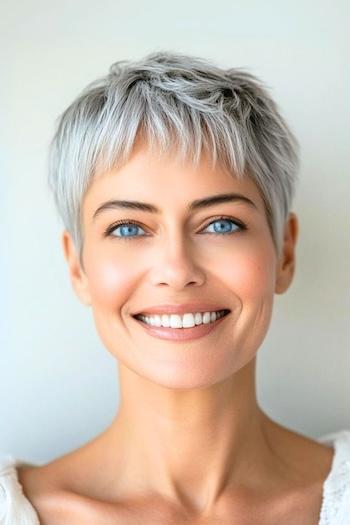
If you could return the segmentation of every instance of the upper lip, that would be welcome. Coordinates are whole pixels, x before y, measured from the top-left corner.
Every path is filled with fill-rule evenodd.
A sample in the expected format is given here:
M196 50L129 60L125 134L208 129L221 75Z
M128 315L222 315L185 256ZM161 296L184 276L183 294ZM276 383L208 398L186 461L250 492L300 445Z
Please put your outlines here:
M206 312L222 310L230 310L224 306L218 304L202 303L187 303L182 305L176 304L166 304L149 307L147 307L132 315L149 314L153 315L157 314L161 315L162 314L177 314L181 315L187 313L202 312Z

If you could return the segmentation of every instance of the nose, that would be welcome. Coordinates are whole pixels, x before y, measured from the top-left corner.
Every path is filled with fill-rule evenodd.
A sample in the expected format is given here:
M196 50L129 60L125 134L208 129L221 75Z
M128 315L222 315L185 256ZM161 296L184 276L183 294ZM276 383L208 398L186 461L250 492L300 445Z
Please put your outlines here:
M154 255L155 259L151 274L151 281L153 286L166 285L177 291L189 285L196 286L201 286L205 281L205 273L198 263L194 253L194 247L190 245L189 240L182 237L178 237L165 240Z

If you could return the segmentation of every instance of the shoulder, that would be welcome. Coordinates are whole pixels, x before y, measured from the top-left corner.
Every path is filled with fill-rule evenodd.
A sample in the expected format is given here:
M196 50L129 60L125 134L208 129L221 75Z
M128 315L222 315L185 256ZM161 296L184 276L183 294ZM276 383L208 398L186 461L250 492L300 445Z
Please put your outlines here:
M0 455L0 525L43 525L50 524L53 520L57 523L68 523L62 512L63 507L68 512L77 505L75 494L64 490L61 485L59 471L50 464L40 465L25 462L10 455Z
M15 524L39 525L38 515L30 502L23 493L23 489L18 480L17 471L17 464L27 465L11 455L2 455L0 458L0 514L1 524L6 525Z
M345 525L349 523L350 505L350 429L327 434L318 438L319 442L333 446L334 450L334 456L331 470L324 484L323 504L321 514L320 525Z

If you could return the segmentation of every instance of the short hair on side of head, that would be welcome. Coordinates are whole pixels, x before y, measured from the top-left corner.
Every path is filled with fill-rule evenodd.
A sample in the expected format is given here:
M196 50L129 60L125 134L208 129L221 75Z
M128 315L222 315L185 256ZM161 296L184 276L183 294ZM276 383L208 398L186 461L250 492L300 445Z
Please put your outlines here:
M268 223L278 257L282 250L284 225L290 211L295 193L299 165L297 141L262 81L243 68L222 68L205 59L177 52L159 51L149 54L140 60L121 60L112 64L107 75L90 83L59 117L49 151L48 185L53 194L58 213L71 236L81 257L84 239L82 228L82 203L86 192L97 174L123 165L128 160L138 137L143 137L152 149L160 154L171 151L180 158L197 164L204 149L208 153L214 167L217 162L239 179L248 175L257 186L264 201Z

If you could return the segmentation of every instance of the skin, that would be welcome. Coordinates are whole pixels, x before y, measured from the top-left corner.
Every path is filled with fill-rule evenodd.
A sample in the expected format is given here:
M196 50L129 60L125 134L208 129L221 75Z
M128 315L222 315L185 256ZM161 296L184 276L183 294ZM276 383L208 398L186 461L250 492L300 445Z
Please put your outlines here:
M240 181L218 166L213 169L204 154L197 169L186 162L181 163L172 156L156 157L140 140L129 160L122 168L101 174L94 180L83 202L84 248L82 266L68 231L63 231L62 244L73 287L80 301L91 308L98 333L107 350L119 361L120 405L112 424L90 443L44 466L19 470L19 478L44 523L89 523L133 523L142 518L142 523L223 523L254 524L275 523L305 523L317 525L322 495L322 485L331 467L333 450L274 423L258 405L255 387L256 354L265 337L271 321L274 295L286 292L294 277L298 223L296 213L290 213L284 229L283 253L277 257L266 217L263 201L255 184L248 177ZM162 303L185 303L191 301L216 302L231 310L229 315L211 334L195 340L176 343L151 337L130 315ZM238 192L253 200L256 209L241 202L223 203L189 213L187 205L197 199L225 192ZM157 205L161 213L157 215L137 210L107 210L92 220L95 209L111 198L137 200ZM138 222L142 229L129 241L116 237L120 230L114 230L114 237L104 237L103 230L119 219ZM241 230L231 223L232 234L219 235L209 226L220 214L246 223L248 230Z

